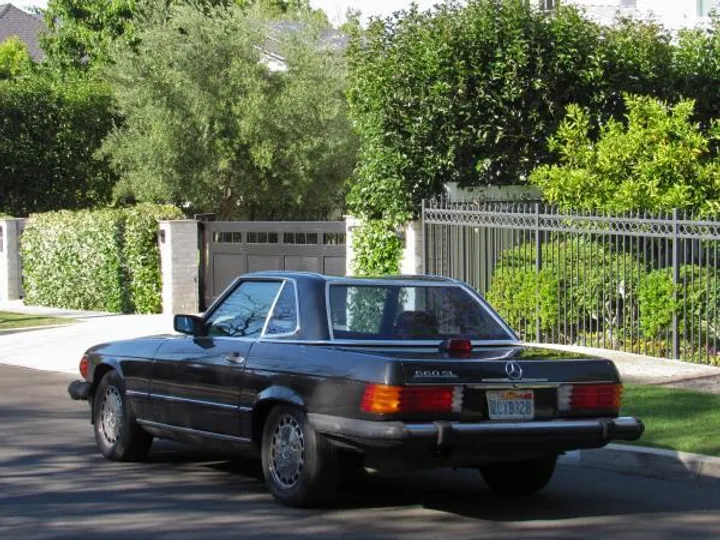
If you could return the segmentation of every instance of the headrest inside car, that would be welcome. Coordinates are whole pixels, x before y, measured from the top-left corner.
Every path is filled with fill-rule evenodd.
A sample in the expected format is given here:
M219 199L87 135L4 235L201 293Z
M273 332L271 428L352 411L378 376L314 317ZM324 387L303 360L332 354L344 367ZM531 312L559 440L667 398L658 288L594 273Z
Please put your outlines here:
M439 335L437 319L434 316L424 311L404 311L399 314L396 319L393 330L393 335L401 339L416 338L423 338L430 339L435 338Z

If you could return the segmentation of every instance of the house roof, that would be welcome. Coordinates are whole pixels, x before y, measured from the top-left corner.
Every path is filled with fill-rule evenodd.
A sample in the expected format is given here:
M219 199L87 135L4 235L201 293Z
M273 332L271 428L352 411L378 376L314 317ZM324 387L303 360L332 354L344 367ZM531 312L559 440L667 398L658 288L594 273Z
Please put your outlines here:
M1 43L12 37L17 37L27 45L31 57L36 61L42 61L46 56L41 48L39 42L40 34L47 29L41 16L34 15L26 12L10 4L0 4L0 43Z

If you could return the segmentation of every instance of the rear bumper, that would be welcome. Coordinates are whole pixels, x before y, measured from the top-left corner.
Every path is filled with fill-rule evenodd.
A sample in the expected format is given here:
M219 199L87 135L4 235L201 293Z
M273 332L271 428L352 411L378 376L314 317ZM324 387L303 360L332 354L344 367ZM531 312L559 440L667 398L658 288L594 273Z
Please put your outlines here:
M644 431L644 425L641 421L631 417L523 422L489 422L475 423L443 422L423 423L377 422L314 414L309 414L308 418L315 430L329 437L349 441L361 447L384 447L418 443L423 444L429 443L437 449L463 447L501 448L516 444L529 443L555 451L601 447L613 441L633 441L639 439Z
M67 390L70 396L73 400L88 400L89 398L91 387L90 383L84 380L77 380L70 383Z

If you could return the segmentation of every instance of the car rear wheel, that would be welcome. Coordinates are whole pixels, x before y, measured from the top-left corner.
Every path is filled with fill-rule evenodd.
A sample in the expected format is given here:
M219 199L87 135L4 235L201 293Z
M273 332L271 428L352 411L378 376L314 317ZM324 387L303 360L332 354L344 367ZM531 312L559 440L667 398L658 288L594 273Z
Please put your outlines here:
M267 487L276 500L285 505L296 507L306 507L320 504L326 501L337 486L339 480L337 452L325 438L315 432L302 411L296 408L287 406L278 406L272 409L264 425L261 450L263 473Z
M135 461L143 459L148 452L152 444L153 437L142 429L137 423L127 400L123 379L114 371L109 371L101 380L95 392L93 406L93 422L96 442L103 456L112 461Z
M479 469L483 478L492 491L500 495L513 496L523 496L532 495L546 486L554 473L557 459L557 455L549 455L534 460L519 462L501 463L484 466Z

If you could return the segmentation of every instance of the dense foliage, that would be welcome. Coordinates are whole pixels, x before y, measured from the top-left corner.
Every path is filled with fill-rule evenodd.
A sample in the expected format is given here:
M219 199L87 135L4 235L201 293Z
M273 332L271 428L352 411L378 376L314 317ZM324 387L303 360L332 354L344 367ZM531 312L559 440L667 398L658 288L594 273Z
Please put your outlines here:
M274 71L267 66L260 47L265 41L269 22L261 12L236 8L219 8L203 11L185 7L176 8L169 23L151 27L141 33L138 47L121 49L108 73L114 85L119 111L126 121L108 137L103 150L123 178L117 189L117 196L132 196L139 200L189 203L194 210L215 212L219 218L281 219L325 216L345 203L343 185L354 167L356 142L348 121L344 96L345 68L342 56L319 41L322 28L311 17L302 21L297 30L284 35L280 45L288 69Z
M720 335L720 312L720 283L717 278L717 269L692 265L685 265L679 268L678 285L673 284L672 269L667 268L649 272L646 279L641 282L638 291L640 306L639 326L644 335L649 338L662 338L669 334L674 315L678 318L680 334L686 335L693 333L694 342L702 345L706 343L705 336L710 336L710 343L714 342L716 336Z
M76 209L109 202L115 180L106 161L95 159L94 155L116 119L111 110L112 97L108 85L92 77L84 76L70 76L59 80L42 70L33 70L31 74L0 81L0 211L19 216L56 209Z
M560 164L541 166L531 174L530 181L539 187L547 200L564 208L591 210L600 209L616 212L643 210L699 209L707 213L716 213L720 208L720 164L710 144L720 133L716 126L707 134L692 120L694 103L690 101L682 101L672 107L649 97L626 96L627 115L624 121L611 119L602 126L598 136L594 136L589 112L575 105L569 107L567 116L550 142L550 149L558 154Z
M245 7L260 5L270 13L276 14L310 9L307 0L97 0L49 0L44 20L50 29L43 41L43 47L47 54L50 63L62 69L73 68L85 68L109 62L113 45L119 42L133 47L138 43L140 31L145 25L167 19L172 6L180 4L194 5L201 9L221 5L231 5L235 4Z
M160 313L162 309L162 301L161 294L162 280L158 247L158 222L164 220L180 219L184 216L177 208L167 205L140 204L136 206L123 209L122 214L124 221L124 234L121 254L127 274L130 300L131 300L130 310L140 313Z
M621 92L630 91L663 96L672 91L670 35L654 23L620 20L614 28L605 28L584 18L575 8L561 6L550 15L535 10L523 0L470 0L466 6L451 3L423 13L414 8L389 19L373 21L365 32L357 26L349 49L351 114L363 142L357 185L350 200L355 208L372 216L383 211L384 203L368 196L368 191L383 191L383 183L393 182L402 188L394 194L403 200L406 211L417 212L420 200L440 193L445 182L456 182L462 186L521 183L536 166L553 160L545 143L563 119L567 105L574 103L591 108L594 120L622 112Z
M674 42L668 30L654 22L624 18L607 27L585 19L575 7L561 5L550 13L534 10L535 3L522 0L469 0L463 3L449 2L424 13L414 8L384 20L373 20L366 30L355 24L349 49L350 73L349 99L351 116L361 139L360 161L348 203L354 215L391 231L408 215L417 215L422 199L441 195L445 183L456 182L462 187L490 184L525 184L534 168L557 164L560 156L547 144L565 118L570 104L587 112L588 140L594 142L600 126L611 119L622 123L627 112L623 94L650 96L674 104L683 96L696 100L696 109L689 119L707 130L720 110L720 21L714 18L709 29L684 30ZM670 185L675 179L667 167L658 182ZM717 142L708 136L711 153Z
M28 74L32 69L33 63L26 44L16 37L12 37L0 43L0 81L6 79L15 78L19 76Z
M680 266L678 283L673 285L672 268L650 269L634 254L624 253L622 245L606 239L598 241L579 238L570 241L557 238L543 244L541 270L536 269L535 244L522 244L503 253L495 270L487 299L520 335L526 340L598 346L621 349L659 356L670 356L672 352L672 320L677 316L681 356L701 362L717 362L717 352L712 346L720 336L720 283L715 269L689 264Z
M63 308L117 312L155 313L161 311L161 282L159 252L157 244L157 223L159 219L175 219L183 216L175 207L155 207L147 205L134 208L51 212L33 215L27 224L21 240L21 249L23 261L23 283L26 303Z
M535 245L522 245L504 252L499 262L487 297L490 303L507 319L511 326L523 330L529 339L537 339L537 320L539 317L541 336L564 336L573 341L580 335L597 332L599 328L630 321L637 308L636 290L645 271L631 255L614 252L609 246L582 238L569 241L556 241L543 244L541 271L535 268Z
M390 227L383 220L373 220L362 223L355 229L352 240L354 258L352 271L355 276L379 276L397 273L401 259L403 244L396 228Z

